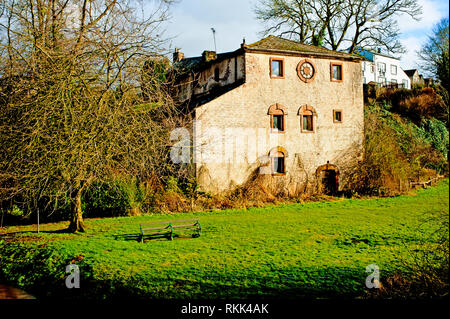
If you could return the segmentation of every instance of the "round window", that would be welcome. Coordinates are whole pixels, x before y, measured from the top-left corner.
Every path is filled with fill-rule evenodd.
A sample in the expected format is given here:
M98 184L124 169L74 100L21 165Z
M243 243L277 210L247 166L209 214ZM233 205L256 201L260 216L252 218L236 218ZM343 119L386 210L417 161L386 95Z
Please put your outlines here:
M316 74L315 66L314 66L313 62L307 59L303 59L305 60L300 61L297 67L297 73L300 79L306 83L313 81L314 78Z

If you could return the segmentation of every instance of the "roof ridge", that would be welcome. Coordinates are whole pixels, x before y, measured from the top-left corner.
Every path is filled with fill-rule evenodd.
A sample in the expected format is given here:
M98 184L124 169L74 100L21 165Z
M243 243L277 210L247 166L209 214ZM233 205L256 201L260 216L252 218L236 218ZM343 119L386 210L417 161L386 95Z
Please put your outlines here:
M245 48L252 50L282 51L291 52L299 52L332 55L343 57L360 58L360 56L358 55L340 51L333 50L323 47L310 44L302 43L289 39L284 38L280 36L268 35L268 36L258 41L248 45L245 45Z
M294 44L308 46L316 48L324 49L330 51L335 51L328 49L324 47L314 45L305 43L298 42L293 40L284 38L280 36L272 36L279 39L290 42Z

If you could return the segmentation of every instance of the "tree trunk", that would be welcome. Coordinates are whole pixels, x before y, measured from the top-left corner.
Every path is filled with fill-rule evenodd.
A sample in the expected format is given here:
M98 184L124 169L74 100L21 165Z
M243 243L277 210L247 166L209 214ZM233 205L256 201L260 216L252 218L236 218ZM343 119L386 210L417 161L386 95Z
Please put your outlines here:
M80 188L76 193L74 200L73 216L70 224L68 230L70 232L76 233L77 232L85 232L85 227L82 216L81 198L82 192L82 188Z

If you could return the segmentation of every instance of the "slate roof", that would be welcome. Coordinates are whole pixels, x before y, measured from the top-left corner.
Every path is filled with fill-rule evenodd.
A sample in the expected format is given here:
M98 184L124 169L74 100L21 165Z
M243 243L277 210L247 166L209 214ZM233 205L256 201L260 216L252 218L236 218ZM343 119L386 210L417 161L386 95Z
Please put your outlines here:
M181 76L191 71L197 72L202 70L214 63L216 63L228 58L233 57L243 52L241 49L235 51L217 54L217 58L208 62L204 61L203 56L187 58L182 59L182 60L175 63L174 66L178 75Z
M355 54L351 54L344 52L330 50L325 48L311 45L303 44L294 41L271 35L259 41L249 45L244 46L247 50L251 51L253 50L258 51L275 52L295 54L308 54L317 56L321 56L339 58L356 59L360 60L364 59L360 56Z
M179 77L191 71L197 72L206 68L212 64L231 57L244 53L244 51L253 52L251 51L260 52L277 53L282 55L284 54L305 55L319 56L333 58L342 58L354 60L363 60L364 58L359 55L336 51L331 50L321 47L299 43L294 41L271 35L263 39L252 44L246 45L245 44L239 49L235 51L217 54L217 58L211 61L205 62L202 56L197 57L185 58L174 65Z
M415 75L413 74L418 70L416 69L412 69L408 70L404 70L404 71L408 77Z

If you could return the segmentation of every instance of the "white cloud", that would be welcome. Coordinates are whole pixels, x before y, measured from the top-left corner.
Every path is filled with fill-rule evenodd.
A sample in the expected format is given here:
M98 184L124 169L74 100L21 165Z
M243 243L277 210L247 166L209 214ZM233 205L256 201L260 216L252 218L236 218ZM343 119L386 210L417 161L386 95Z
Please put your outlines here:
M238 49L243 38L246 37L246 43L250 43L259 40L257 34L262 28L255 19L252 9L254 4L249 1L236 0L218 1L183 0L180 4L176 5L172 10L173 19L167 28L167 35L175 37L172 41L173 46L179 48L185 53L186 57L193 56L199 56L205 50L214 50L214 43L211 28L216 30L217 51L220 52L232 51Z
M424 42L428 39L425 35L420 37L411 37L405 38L400 40L405 47L408 51L401 58L401 65L403 70L412 69L420 69L420 62L415 51L419 51Z
M428 36L432 34L432 29L439 21L441 19L448 16L448 1L444 0L417 0L422 7L423 12L421 20L417 22L410 17L405 16L399 17L398 21L402 34L400 38L401 42L408 51L401 58L401 64L403 69L420 69L420 61L416 52L420 50L422 46L427 40Z
M174 37L172 41L172 47L180 48L185 53L186 57L199 56L205 50L214 50L214 43L211 28L214 27L216 31L217 51L222 52L232 51L238 49L244 36L248 44L260 40L259 32L264 28L256 19L253 10L254 5L259 0L211 0L207 1L201 0L182 0L171 9L173 18L167 28L167 35ZM402 56L401 62L404 68L417 68L418 60L415 51L419 50L427 35L431 34L432 27L442 18L448 15L448 0L417 0L423 9L422 20L417 22L407 15L398 16L398 24L402 33L400 39L409 52Z
M444 0L418 0L418 2L422 7L423 14L421 16L421 20L417 21L408 15L404 14L399 16L397 20L402 33L408 33L414 31L427 29L431 29L440 19L448 15L448 3Z

